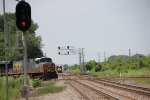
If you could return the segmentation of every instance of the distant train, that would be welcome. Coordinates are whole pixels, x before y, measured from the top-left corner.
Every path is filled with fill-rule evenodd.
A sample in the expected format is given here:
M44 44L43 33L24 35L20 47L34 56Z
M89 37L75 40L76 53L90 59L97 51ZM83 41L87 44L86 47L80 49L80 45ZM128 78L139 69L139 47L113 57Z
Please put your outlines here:
M44 79L47 79L58 78L58 73L57 75L55 63L53 63L51 58L46 57L42 57L40 58L32 59L28 59L27 64L27 73L29 76L34 78L37 77ZM11 75L22 75L24 70L23 65L23 61L12 61L8 62L0 61L0 76L4 76L5 74L5 66L6 62L8 65L8 73L9 77Z
M58 73L62 73L63 71L63 66L61 65L57 65L57 67L56 68Z

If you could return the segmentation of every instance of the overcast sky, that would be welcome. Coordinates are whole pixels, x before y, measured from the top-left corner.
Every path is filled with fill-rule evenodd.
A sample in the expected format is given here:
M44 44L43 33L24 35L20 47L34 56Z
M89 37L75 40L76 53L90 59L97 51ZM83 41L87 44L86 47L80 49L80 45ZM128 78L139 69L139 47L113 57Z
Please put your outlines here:
M63 63L72 64L79 63L78 54L70 55L58 55L57 48L59 46L73 46L77 49L80 48L84 48L85 54L85 61L94 60L98 61L98 52L100 52L101 61L104 58L103 53L105 52L107 57L114 55L128 55L129 49L131 49L131 55L137 53L141 53L145 55L150 54L150 0L25 0L31 5L32 13L32 18L39 26L38 31L37 29L36 34L42 36L42 42L45 46L43 47L43 51L47 56L52 58L55 63L60 64L65 64ZM15 12L15 7L17 3L15 0L6 0L6 12ZM2 0L0 0L0 12L2 15Z

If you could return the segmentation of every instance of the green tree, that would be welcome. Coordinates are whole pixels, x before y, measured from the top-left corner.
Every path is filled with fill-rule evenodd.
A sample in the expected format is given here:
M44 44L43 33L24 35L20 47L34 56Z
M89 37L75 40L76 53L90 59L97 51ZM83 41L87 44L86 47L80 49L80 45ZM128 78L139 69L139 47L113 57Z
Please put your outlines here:
M147 56L146 55L143 61L144 67L149 68L150 68L150 55Z
M41 49L42 49L43 45L41 44L42 40L40 36L36 36L35 31L37 30L38 26L37 24L32 21L31 26L27 32L26 30L27 40L27 46L28 58L34 58L43 56L43 53ZM19 47L22 47L22 32L20 31L16 28L15 19L15 14L13 13L6 13L6 18L7 26L6 30L7 28L5 35L7 36L6 41L7 39L7 47L9 44L9 40L11 44L10 46L12 47L10 48L15 48L16 46L16 31L18 34ZM4 48L4 28L3 15L0 15L0 60L4 60L5 49ZM22 57L23 51L21 50L9 50L11 49L7 50L7 59L14 60L18 60L22 59ZM10 33L10 37L12 38L8 38L8 33Z
M98 63L95 68L95 72L100 72L102 68L102 67L101 63Z
M85 66L87 70L88 71L92 69L92 66L91 65L87 63Z
M65 71L69 68L68 64L64 64L64 69Z

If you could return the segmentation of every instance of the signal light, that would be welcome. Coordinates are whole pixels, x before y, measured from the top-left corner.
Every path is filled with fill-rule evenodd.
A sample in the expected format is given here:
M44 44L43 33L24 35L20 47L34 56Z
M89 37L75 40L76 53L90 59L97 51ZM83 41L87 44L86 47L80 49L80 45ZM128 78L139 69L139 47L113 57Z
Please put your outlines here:
M25 21L21 22L22 27L25 27L27 25Z
M67 49L69 49L69 46L67 46Z
M19 30L24 31L28 30L30 28L31 24L31 9L30 5L26 2L25 1L21 1L17 4L16 9L16 25Z
M60 52L57 53L60 55Z

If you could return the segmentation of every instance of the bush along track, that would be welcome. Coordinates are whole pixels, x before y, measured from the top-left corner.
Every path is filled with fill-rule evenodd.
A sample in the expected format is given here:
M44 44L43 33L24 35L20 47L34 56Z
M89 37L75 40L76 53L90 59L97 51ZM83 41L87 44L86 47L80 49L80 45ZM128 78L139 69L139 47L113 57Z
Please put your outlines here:
M54 94L52 93L58 93L63 91L66 87L67 86L56 86L55 83L56 82L54 82L50 80L51 81L47 81L43 82L45 81L40 81L40 83L36 80L37 81L33 82L34 85L37 84L35 85L39 84L41 84L35 87L33 85L34 89L33 87L33 93L32 91L31 97L40 96L50 93Z

